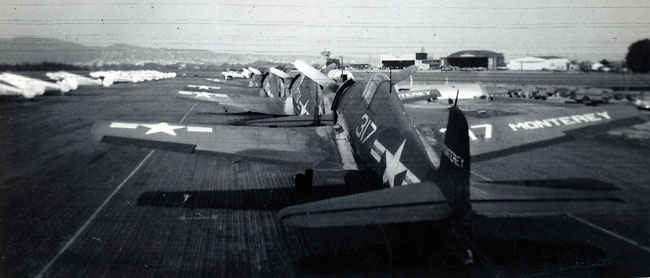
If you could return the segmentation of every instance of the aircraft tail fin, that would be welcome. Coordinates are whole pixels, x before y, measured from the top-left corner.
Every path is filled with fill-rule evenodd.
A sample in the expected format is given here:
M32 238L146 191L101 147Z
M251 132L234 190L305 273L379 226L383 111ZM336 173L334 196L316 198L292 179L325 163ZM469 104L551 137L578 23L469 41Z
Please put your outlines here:
M468 130L468 123L462 111L458 107L454 106L450 108L447 126L445 133L444 146L442 152L442 156L438 173L440 180L443 184L442 188L452 207L454 215L462 216L471 209L469 199L470 157L470 144Z

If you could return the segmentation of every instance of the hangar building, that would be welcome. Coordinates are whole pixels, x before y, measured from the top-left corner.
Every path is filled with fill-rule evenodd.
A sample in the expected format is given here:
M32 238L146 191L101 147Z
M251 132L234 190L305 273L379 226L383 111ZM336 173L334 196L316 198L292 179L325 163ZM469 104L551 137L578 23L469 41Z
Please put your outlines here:
M504 54L486 50L464 50L453 53L445 58L444 59L444 64L447 66L451 66L463 68L485 68L489 70L495 70L500 67L506 67L505 61Z
M555 56L530 56L514 59L509 61L507 66L509 70L516 70L520 71L529 70L537 70L560 71L568 71L570 62L569 59Z
M400 69L408 67L414 65L423 70L428 68L429 70L430 62L434 60L427 60L428 54L423 52L419 52L417 53L397 56L393 55L380 55L381 67L383 68Z

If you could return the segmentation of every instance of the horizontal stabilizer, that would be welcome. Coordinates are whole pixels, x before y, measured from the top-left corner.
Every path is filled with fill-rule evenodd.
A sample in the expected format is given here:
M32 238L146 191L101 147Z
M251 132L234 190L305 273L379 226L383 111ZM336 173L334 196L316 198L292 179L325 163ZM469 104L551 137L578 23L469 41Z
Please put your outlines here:
M451 210L445 198L435 185L427 182L427 183L412 184L407 186L397 187L329 199L287 207L279 212L279 218L286 224L303 227L321 227L346 226L400 223L441 220L447 218L450 214Z

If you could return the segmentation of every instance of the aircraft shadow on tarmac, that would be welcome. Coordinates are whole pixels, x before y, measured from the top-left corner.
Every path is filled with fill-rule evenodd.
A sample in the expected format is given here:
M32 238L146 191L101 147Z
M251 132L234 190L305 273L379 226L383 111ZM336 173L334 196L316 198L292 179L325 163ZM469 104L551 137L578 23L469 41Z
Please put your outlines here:
M407 244L397 243L392 240L389 249L385 243L370 243L366 234L358 237L345 236L351 240L363 239L366 244L355 243L348 247L330 248L324 251L320 250L319 254L306 256L295 262L298 272L325 274L340 274L376 272L388 272L408 274L439 273L447 277L500 277L535 276L552 277L566 272L591 273L596 273L607 264L607 259L601 250L588 244L574 241L559 242L527 240L500 240L490 239L480 240L476 243L488 252L483 254L488 256L487 262L480 262L469 268L461 267L450 262L449 255L440 239L419 240ZM332 238L336 235L329 234L326 238ZM428 237L435 237L435 234L427 234Z
M388 272L395 274L441 274L445 277L500 277L535 276L552 277L569 273L578 273L583 276L587 273L596 274L609 265L611 260L603 250L588 243L588 241L564 236L574 225L559 217L530 219L520 218L487 218L479 217L474 223L475 241L480 254L475 254L476 265L468 268L454 264L447 246L448 238L440 223L428 222L388 225L330 228L301 228L301 241L288 248L307 249L294 262L299 273L314 274L331 274L344 275L353 273ZM549 227L554 227L552 232L548 232Z
M294 204L325 199L369 191L374 188L367 186L327 185L325 186L314 186L312 192L307 196L295 192L294 188L247 189L243 190L201 191L153 191L145 192L138 197L137 205L140 206L193 208L252 210L279 210L283 208Z
M43 99L37 98L26 98L20 95L21 96L0 96L0 103L33 103L41 101Z
M224 209L259 210L279 210L293 204L335 197L370 191L377 188L371 185L357 186L350 186L343 184L333 184L329 185L314 186L312 192L307 196L295 192L294 188L247 189L243 190L186 191L151 191L145 192L138 197L137 204L141 206L166 207ZM595 191L614 191L619 189L613 184L595 179L587 178L565 178L560 179L518 180L504 180L484 182L493 186L506 185L513 185L525 187L535 187Z
M293 260L298 272L311 273L340 274L375 272L422 273L417 271L440 272L451 276L466 275L473 277L498 276L528 273L548 274L555 275L566 271L593 272L608 264L605 252L583 240L563 237L564 233L558 230L572 231L571 224L560 218L510 219L476 217L474 222L476 241L482 253L478 265L469 269L459 268L447 263L450 256L445 246L445 232L438 228L446 226L432 222L374 226L320 228L290 228L299 232L301 239L287 238L289 248L306 249ZM173 208L255 210L278 210L298 202L318 200L372 190L372 186L355 187L342 184L314 186L312 194L307 198L295 194L293 188L286 188L209 191L149 191L139 195L137 206L147 206ZM616 190L613 185L593 179L571 179L494 181L494 187L501 183L583 190ZM548 233L549 227L554 227L552 232Z

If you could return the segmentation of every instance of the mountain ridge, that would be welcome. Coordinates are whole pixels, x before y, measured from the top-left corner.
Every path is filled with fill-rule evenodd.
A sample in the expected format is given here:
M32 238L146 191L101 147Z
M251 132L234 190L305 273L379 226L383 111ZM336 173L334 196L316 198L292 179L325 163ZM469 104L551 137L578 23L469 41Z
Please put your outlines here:
M105 46L88 46L80 43L52 38L36 37L15 37L7 39L0 39L0 60L0 64L38 63L46 62L100 66L104 64L118 64L122 63L138 65L148 63L157 63L163 65L181 63L208 64L248 64L258 61L265 61L281 63L290 63L297 58L312 63L322 62L323 58L319 56L293 55L217 53L209 50L193 49L158 48L136 46L122 43Z

